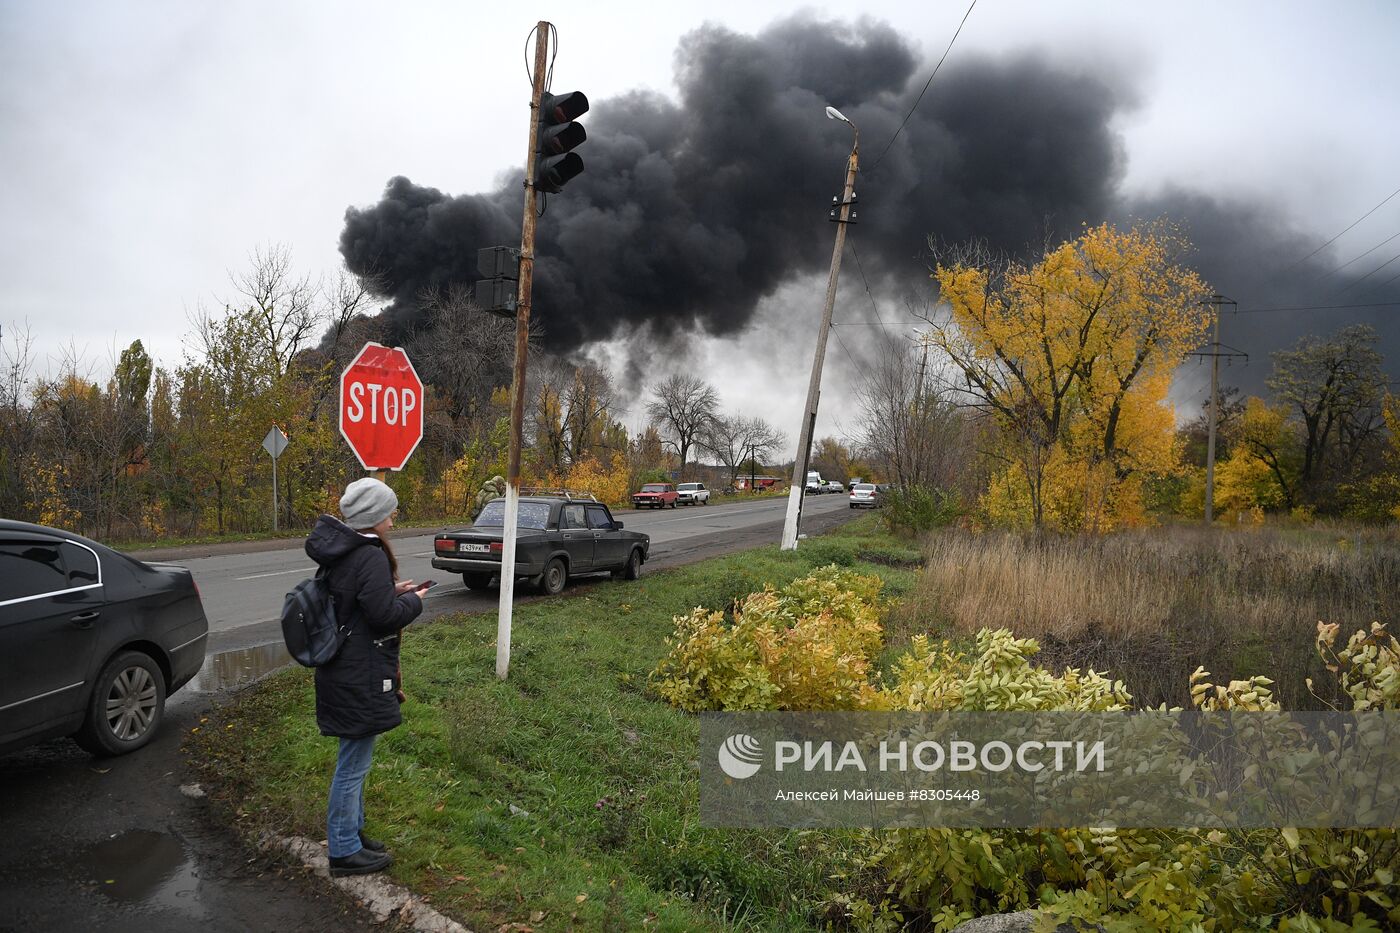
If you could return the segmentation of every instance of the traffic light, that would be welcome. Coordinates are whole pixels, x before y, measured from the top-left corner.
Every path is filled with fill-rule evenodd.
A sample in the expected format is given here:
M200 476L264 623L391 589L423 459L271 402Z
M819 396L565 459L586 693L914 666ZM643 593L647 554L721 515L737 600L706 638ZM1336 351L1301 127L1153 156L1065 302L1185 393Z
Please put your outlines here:
M549 193L558 193L567 182L582 172L585 165L579 155L571 151L586 140L587 135L584 126L573 121L590 109L587 98L581 91L556 95L545 93L541 99L537 140L538 153L534 183L537 190Z
M483 311L514 319L517 306L517 290L519 257L521 252L518 248L500 246L478 249L478 272L483 278L475 283L474 296L477 306Z

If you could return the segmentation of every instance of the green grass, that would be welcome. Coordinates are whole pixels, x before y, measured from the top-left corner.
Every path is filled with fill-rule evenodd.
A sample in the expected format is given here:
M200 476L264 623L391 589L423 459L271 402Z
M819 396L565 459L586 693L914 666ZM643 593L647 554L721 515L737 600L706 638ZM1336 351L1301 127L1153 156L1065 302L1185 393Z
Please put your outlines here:
M721 607L768 582L778 586L832 561L883 576L889 595L908 593L914 584L909 548L881 535L869 517L784 555L771 547L653 574L633 583L603 583L574 590L575 595L516 608L510 679L495 680L495 615L452 615L406 633L403 649L405 724L382 737L366 791L370 833L387 841L396 855L392 875L474 929L526 922L537 930L628 929L806 929L820 922L833 888L852 889L851 879L834 882L849 835L702 828L698 811L698 721L647 695L646 677L666 651L673 617L697 605ZM210 716L188 746L192 760L244 828L324 838L324 796L333 767L335 742L316 733L311 673L298 667L269 679Z

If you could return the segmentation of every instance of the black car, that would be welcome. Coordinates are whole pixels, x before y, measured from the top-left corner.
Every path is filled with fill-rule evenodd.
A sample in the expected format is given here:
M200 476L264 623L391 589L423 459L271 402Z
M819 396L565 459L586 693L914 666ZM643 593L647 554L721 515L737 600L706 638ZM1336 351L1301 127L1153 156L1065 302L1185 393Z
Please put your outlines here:
M76 534L17 521L0 520L0 753L51 737L72 735L83 748L95 754L114 755L132 751L148 743L160 723L166 698L192 679L203 665L208 622L190 571L177 566L143 563Z
M552 595L561 591L570 576L610 571L615 578L636 580L649 552L649 535L623 530L623 522L614 520L606 505L594 500L544 496L529 496L519 499L515 577L528 578L544 593ZM436 535L432 567L462 574L465 584L472 589L485 589L500 572L503 543L505 500L497 499L487 503L470 529Z

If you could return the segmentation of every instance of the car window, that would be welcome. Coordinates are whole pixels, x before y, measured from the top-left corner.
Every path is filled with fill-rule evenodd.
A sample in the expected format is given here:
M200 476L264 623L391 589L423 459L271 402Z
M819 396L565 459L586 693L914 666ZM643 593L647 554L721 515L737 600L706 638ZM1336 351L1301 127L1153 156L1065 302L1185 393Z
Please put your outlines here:
M545 502L519 502L517 527L541 530L546 528L549 520L550 506ZM505 503L503 499L497 499L487 503L472 525L475 527L504 527Z
M588 506L587 511L588 526L592 529L611 529L613 524L611 517L606 508L594 506Z
M25 541L0 541L0 602L69 589L69 585L58 542Z
M643 486L642 492L665 492L668 490L668 486L664 484L647 484Z
M872 484L856 484L854 489L862 491L874 491L876 487Z
M68 541L62 543L62 554L67 573L69 585L75 587L91 585L99 582L97 559L91 551L86 548Z
M584 506L577 504L569 504L562 507L560 525L561 529L582 529L586 527L584 515Z

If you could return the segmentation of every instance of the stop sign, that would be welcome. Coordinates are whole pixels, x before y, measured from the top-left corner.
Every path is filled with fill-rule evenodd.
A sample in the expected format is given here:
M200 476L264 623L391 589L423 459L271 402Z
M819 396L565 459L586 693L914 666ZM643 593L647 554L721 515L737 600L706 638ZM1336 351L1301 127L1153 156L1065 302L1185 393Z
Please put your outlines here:
M423 384L403 350L368 342L344 371L341 378L339 423L341 432L366 470L400 470L421 440L423 433Z

